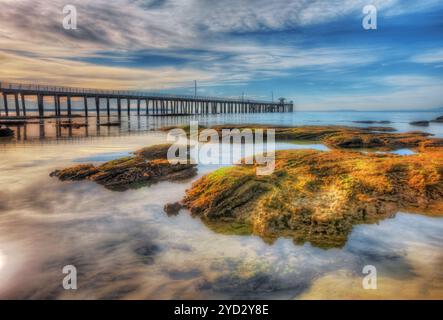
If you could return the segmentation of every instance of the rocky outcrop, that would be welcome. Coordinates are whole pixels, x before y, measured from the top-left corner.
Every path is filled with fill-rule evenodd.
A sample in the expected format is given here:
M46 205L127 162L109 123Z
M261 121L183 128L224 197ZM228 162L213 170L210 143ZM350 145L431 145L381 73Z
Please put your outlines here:
M159 144L161 145L156 145L144 148L141 149L134 152L134 154L138 157L140 157L146 160L163 159L167 159L167 153L171 146L171 144Z
M389 124L392 122L390 121L385 121L387 120L381 121L365 120L361 121L353 121L354 123L365 124Z
M425 127L429 126L430 122L428 121L414 121L409 123L410 125L419 126Z
M111 190L122 191L133 188L137 188L161 181L166 180L177 180L186 179L196 175L197 171L196 166L191 164L172 164L166 159L167 151L170 145L161 145L146 148L136 151L134 156L127 157L107 162L103 164L96 166L92 164L83 164L61 170L57 170L49 174L53 177L58 177L61 181L72 180L77 181L86 179L100 184Z
M443 139L431 138L432 134L416 131L403 133L381 132L380 127L373 127L363 128L340 126L312 126L290 127L276 127L260 125L221 125L212 127L212 128L218 131L225 129L240 129L251 128L251 130L273 128L275 131L275 136L277 140L290 140L320 142L334 149L374 149L386 151L408 148L414 149L418 151L423 150L429 146L439 145L443 146Z
M0 127L0 137L10 137L14 136L14 131L8 128Z
M354 224L362 223L372 223L392 215L402 209L414 212L438 215L443 215L443 152L432 152L405 157L388 154L366 154L348 151L323 152L310 150L277 151L276 168L273 174L268 176L256 176L254 167L244 165L220 169L201 178L187 192L182 202L193 214L200 217L211 228L228 233L237 230L258 235L267 241L271 241L281 236L291 237L298 243L308 241L317 246L324 247L338 247L343 246Z
M375 126L371 126L369 127L363 128L359 128L366 131L379 132L393 132L398 131L395 128L391 127L385 127Z

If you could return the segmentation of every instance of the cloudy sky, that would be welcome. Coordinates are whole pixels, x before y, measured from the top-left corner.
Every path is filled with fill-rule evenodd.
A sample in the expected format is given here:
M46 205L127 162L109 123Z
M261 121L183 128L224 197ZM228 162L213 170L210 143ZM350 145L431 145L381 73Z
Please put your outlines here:
M371 110L404 109L424 110L443 106L443 1L431 0L273 0L10 0L0 0L0 80L86 87L147 90L188 94L193 93L193 80L199 82L199 94L236 97L243 93L249 98L270 99L273 90L276 97L283 96L293 100L300 110L365 109ZM378 30L366 30L362 29L363 7L373 3L378 9ZM75 5L78 11L77 30L64 30L63 25L63 7L68 4Z

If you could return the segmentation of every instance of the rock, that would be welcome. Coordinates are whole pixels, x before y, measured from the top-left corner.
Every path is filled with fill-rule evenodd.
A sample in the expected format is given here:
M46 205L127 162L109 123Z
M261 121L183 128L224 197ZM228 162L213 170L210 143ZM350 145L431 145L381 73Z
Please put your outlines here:
M168 126L162 127L158 130L166 132L172 130L177 129L181 129L185 131L188 135L190 132L190 125L183 125L179 126ZM201 130L207 129L206 128L206 127L202 125L198 125L198 129Z
M423 132L417 131L403 133L377 132L380 127L372 127L364 128L340 126L312 126L290 127L275 127L259 125L221 125L211 127L221 133L221 129L240 129L251 128L252 130L273 128L275 131L275 138L280 141L285 140L293 140L304 141L321 142L333 149L375 149L385 151L401 149L407 148L412 149L421 150L427 146L443 139L430 138L431 134Z
M364 144L364 143L363 139L360 137L352 137L350 138L341 140L340 142L336 143L337 146L341 148L362 148ZM374 139L374 138L370 140L370 143L375 140L380 141L379 139ZM378 143L377 143L378 145L380 144Z
M433 119L433 122L443 123L443 116L439 116L441 117L437 117L434 121Z
M380 132L393 132L397 131L395 128L391 127L387 127L371 126L372 127L361 128L361 129L369 131Z
M429 126L430 122L428 121L415 121L408 123L411 125L417 126L421 126L425 127Z
M175 203L166 204L164 207L164 210L169 216L174 215L178 215L179 211L182 209L183 205L179 202L175 202Z
M390 121L377 121L366 120L362 121L353 121L354 123L365 124L389 124L392 122Z
M13 137L14 135L14 131L9 128L0 127L0 137Z
M103 126L109 126L107 127L116 126L121 126L121 123L119 122L104 122L106 123L101 123L98 125Z
M57 170L51 173L50 176L53 177L58 177L61 181L72 180L83 180L99 172L99 171L94 165L90 164L84 164L73 167L62 170Z
M146 160L159 159L167 159L167 153L169 149L172 145L170 144L159 144L161 145L156 145L148 147L135 151L134 154L139 157L141 157Z
M91 164L84 164L61 170L56 170L49 175L52 177L58 177L61 181L70 180L75 180L75 181L87 179L100 184L111 190L122 191L132 188L137 188L161 181L166 180L177 180L186 179L197 174L196 164L172 164L166 159L164 153L166 148L163 144L162 146L155 146L136 151L134 156L127 157L107 162L98 166Z
M28 123L27 120L22 119L24 120L19 119L15 120L11 119L12 120L0 120L0 125L20 126L24 125Z
M372 223L391 216L400 210L443 216L443 151L441 150L418 154L406 157L389 154L366 154L358 152L340 151L323 152L311 150L300 150L280 151L276 152L276 167L274 173L268 176L256 176L254 166L243 165L220 169L203 177L191 186L182 202L194 215L199 216L206 225L215 231L222 230L232 230L231 225L244 225L239 230L260 236L266 241L271 242L280 236L291 237L298 243L309 242L316 246L327 248L343 246L354 224Z
M63 128L71 128L78 129L83 127L87 127L88 125L88 123L81 123L69 121L62 121L60 122L56 122L56 126L57 125Z
M423 149L428 151L435 150L441 150L442 147L443 149L443 139L432 139L434 140L425 141L422 147Z
M167 159L168 155L168 151L172 145L173 144L162 144L153 146L141 149L134 152L135 155L141 157L146 160L161 159ZM188 146L187 151L185 158L186 160L189 155L190 149Z
M134 247L134 252L139 258L143 264L150 265L154 263L155 257L161 250L158 246L150 241L144 241L146 242L141 242L136 244Z

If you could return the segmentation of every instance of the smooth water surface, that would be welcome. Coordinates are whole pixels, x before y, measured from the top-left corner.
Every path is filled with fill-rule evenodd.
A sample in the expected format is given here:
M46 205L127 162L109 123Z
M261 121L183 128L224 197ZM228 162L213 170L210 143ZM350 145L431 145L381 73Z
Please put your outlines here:
M182 182L162 182L148 187L122 192L111 191L91 182L61 182L48 176L53 170L80 163L105 161L124 156L141 147L165 142L165 134L154 130L162 125L183 123L190 118L141 118L138 130L136 117L131 119L131 130L128 134L128 123L121 128L101 128L100 136L79 134L57 138L51 134L41 137L28 131L28 140L0 143L0 298L39 299L170 299L263 298L267 299L368 298L443 298L443 218L403 213L374 225L359 225L355 227L344 247L326 250L306 244L295 244L291 239L281 238L270 244L255 236L241 236L216 233L183 209L178 216L167 216L162 209L166 203L179 201L196 177ZM335 118L336 124L351 125L354 118L346 114L333 113L328 115L294 113L296 114L242 115L200 117L206 123L226 123L325 124ZM425 113L421 115L396 113L392 115L386 113L374 115L357 113L361 120L395 120L390 126L409 131L408 121L433 118L437 115ZM75 265L78 271L78 291L65 291L62 286L64 265ZM366 290L362 287L364 265L377 266L378 290ZM328 149L321 145L299 145L287 143L277 145L278 149L305 148ZM432 124L427 130L442 137L443 125ZM199 177L215 167L199 166Z

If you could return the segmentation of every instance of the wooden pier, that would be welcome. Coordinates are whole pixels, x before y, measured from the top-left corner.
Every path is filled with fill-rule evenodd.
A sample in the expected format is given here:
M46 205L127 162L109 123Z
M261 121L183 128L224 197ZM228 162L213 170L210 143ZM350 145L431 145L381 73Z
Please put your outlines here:
M0 92L3 97L4 108L0 112L0 117L27 117L26 97L31 96L35 99L38 109L38 118L45 118L49 111L45 106L45 101L52 101L54 117L73 117L73 100L82 101L83 108L79 111L87 118L92 112L99 120L102 115L116 115L121 118L123 101L125 102L127 115L131 115L131 103L136 102L134 109L138 115L154 116L163 115L185 115L208 114L243 113L290 112L294 110L293 103L287 103L282 98L277 102L200 96L160 94L146 92L132 91L103 90L39 85L21 84L0 82ZM117 108L111 108L111 100L116 102ZM9 105L11 96L13 99L13 105ZM65 102L66 108L62 109L62 102ZM91 98L93 103L89 105Z

